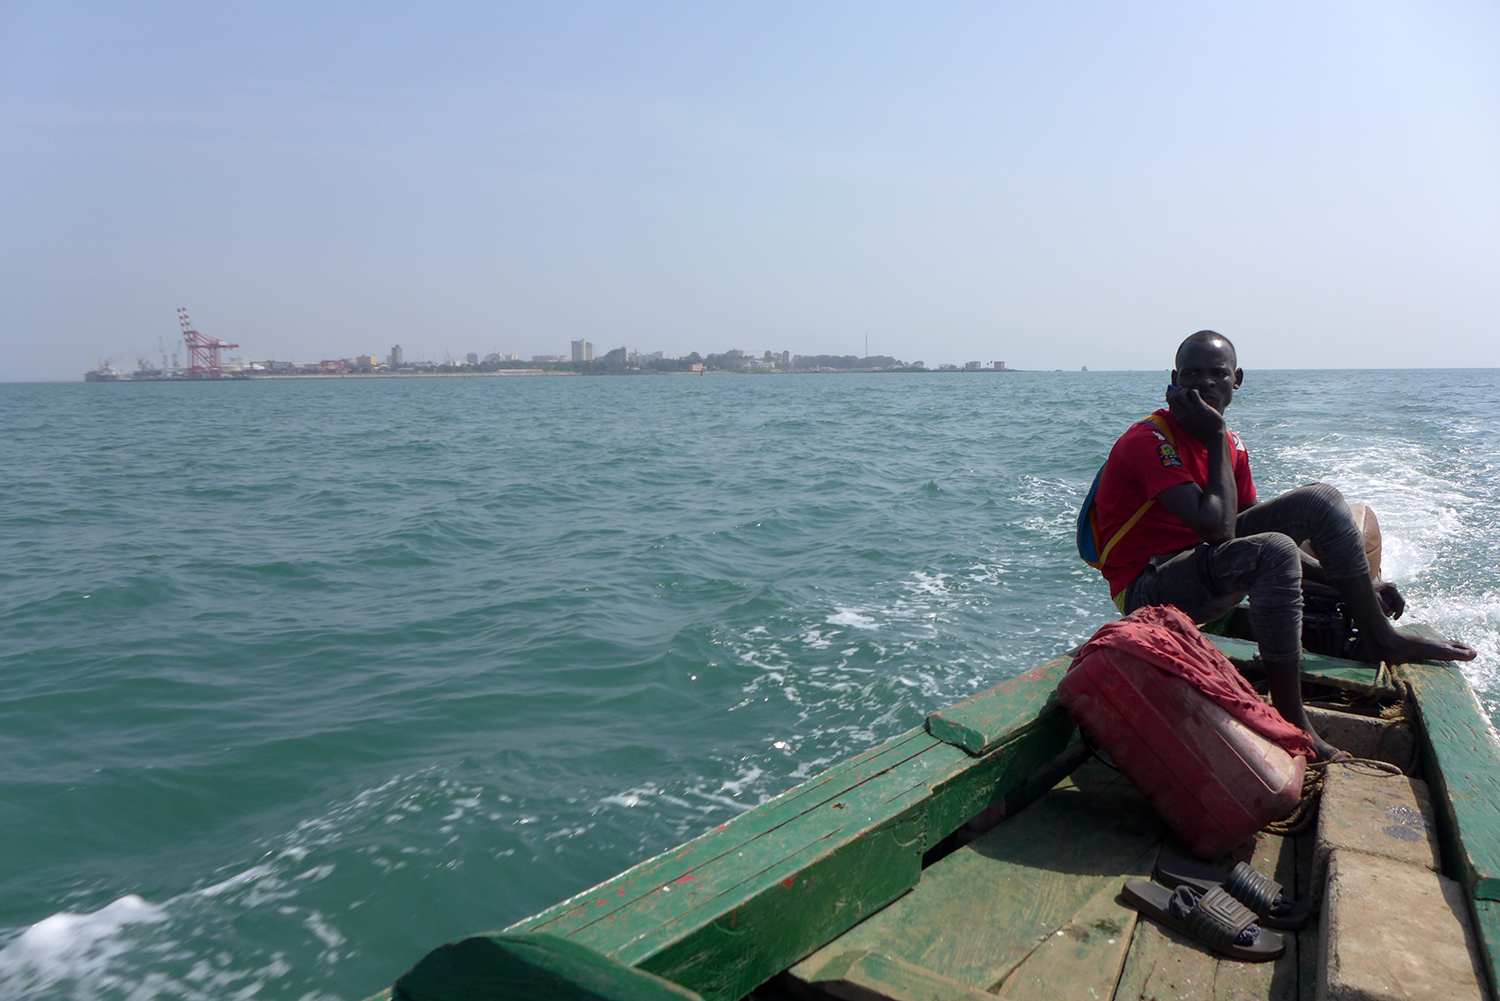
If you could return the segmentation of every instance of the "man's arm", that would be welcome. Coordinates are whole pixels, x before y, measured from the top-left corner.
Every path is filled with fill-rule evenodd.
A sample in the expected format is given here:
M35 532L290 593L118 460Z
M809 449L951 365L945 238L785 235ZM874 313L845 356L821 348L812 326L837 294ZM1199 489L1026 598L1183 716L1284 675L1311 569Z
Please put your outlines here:
M1206 446L1208 457L1207 487L1202 489L1196 482L1182 483L1162 491L1157 498L1168 510L1205 541L1216 545L1234 539L1238 509L1238 493L1233 467L1233 459L1223 416L1203 401L1196 390L1179 390L1168 395L1173 415L1181 427Z

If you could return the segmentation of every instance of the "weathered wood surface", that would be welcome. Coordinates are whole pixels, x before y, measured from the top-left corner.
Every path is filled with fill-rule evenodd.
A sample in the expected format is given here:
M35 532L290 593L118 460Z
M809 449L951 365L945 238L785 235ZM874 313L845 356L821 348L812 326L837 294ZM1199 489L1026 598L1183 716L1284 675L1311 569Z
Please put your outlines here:
M565 939L544 935L496 935L475 937L436 949L398 980L393 990L394 1001L614 1001L701 1001L698 995L668 981L610 959Z
M1115 989L1137 924L1138 913L1120 898L1118 881L1109 881L1063 926L1046 939L1004 978L995 993L1007 1001L1052 1001L1059 998L1109 998ZM1149 878L1158 854L1153 846L1122 877Z
M889 956L866 952L851 952L840 956L822 969L808 985L820 989L817 994L808 991L808 996L826 995L850 1001L994 1001L992 995L934 972Z
M1485 714L1459 668L1453 665L1411 664L1396 668L1397 677L1411 684L1421 723L1423 757L1446 853L1459 870L1451 874L1463 882L1474 899L1500 901L1500 746Z
M630 869L586 891L511 926L509 931L541 931L568 936L591 924L635 907L645 898L701 866L737 855L747 845L788 825L800 825L823 807L822 815L838 829L846 824L845 806L835 806L844 795L917 758L941 743L916 729L839 764L712 831Z
M1013 693L1027 708L1017 714L1029 721L1017 736L977 758L918 729L834 768L717 829L508 929L560 935L619 961L656 973L712 999L735 999L900 895L919 881L922 854L1065 747L1077 732L1062 710L1027 687Z
M1297 977L1300 997L1313 998L1321 959L1319 946L1321 914L1314 912L1306 928L1294 933L1297 952ZM1284 883L1284 887L1295 885L1295 897L1309 903L1314 893L1311 876L1315 853L1315 835L1310 831L1295 837L1296 871L1296 884Z
M1500 954L1500 902L1484 900L1472 900L1474 925L1480 961L1487 979L1491 998L1500 995Z
M1307 652L1304 656L1302 675L1305 680L1362 694L1372 694L1389 691L1388 687L1376 684L1378 668L1372 665ZM1258 648L1256 642L1237 638L1209 635L1208 639L1214 643L1238 669L1258 672L1264 668L1256 659Z
M1299 935L1285 932L1286 952L1272 963L1247 963L1221 958L1196 942L1147 918L1140 918L1114 995L1115 1001L1165 1001L1298 1001L1299 996L1311 997L1311 988L1299 994ZM1293 840L1262 833L1219 865L1228 867L1245 860L1260 871L1268 873L1295 893L1298 888L1297 846ZM1175 851L1185 856L1187 850L1178 846Z
M941 711L929 715L926 722L927 733L940 740L961 747L975 755L982 755L1007 740L1013 739L1044 717L1055 700L1055 687L1067 671L1072 659L1064 656Z
M1460 667L1449 664L1419 663L1398 666L1394 675L1410 685L1419 719L1419 753L1431 790L1448 874L1462 882L1471 905L1476 942L1492 996L1500 996L1500 744L1484 710L1479 704ZM1433 631L1419 627L1413 630L1432 637Z
M1139 868L1162 836L1163 826L1147 804L1124 779L1096 764L1087 765L1024 811L924 871L917 889L792 967L792 976L813 983L827 965L850 953L877 953L929 970L981 990L992 989L1109 886L1119 887L1125 875Z

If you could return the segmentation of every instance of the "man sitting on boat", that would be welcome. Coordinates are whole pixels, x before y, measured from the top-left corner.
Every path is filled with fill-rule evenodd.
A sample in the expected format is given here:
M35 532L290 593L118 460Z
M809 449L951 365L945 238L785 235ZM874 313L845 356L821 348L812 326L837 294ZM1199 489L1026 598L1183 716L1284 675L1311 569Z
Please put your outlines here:
M1283 718L1311 734L1319 759L1338 752L1317 736L1303 709L1300 692L1303 580L1336 587L1359 630L1358 655L1369 661L1472 660L1476 651L1462 644L1400 634L1386 618L1386 609L1399 610L1404 603L1394 585L1372 582L1362 534L1340 492L1325 484L1311 484L1259 503L1244 443L1227 427L1223 414L1244 379L1231 341L1214 331L1202 330L1188 337L1178 349L1166 406L1128 429L1114 446L1098 480L1093 517L1102 546L1097 563L1109 583L1116 604L1125 614L1145 605L1173 604L1201 624L1221 617L1248 596L1251 627L1260 649L1273 702ZM1298 548L1309 541L1316 559Z

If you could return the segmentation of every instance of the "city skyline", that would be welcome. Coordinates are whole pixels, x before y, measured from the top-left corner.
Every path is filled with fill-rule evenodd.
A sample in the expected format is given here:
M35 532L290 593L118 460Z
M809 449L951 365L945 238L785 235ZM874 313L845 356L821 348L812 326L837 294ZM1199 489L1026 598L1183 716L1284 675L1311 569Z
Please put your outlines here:
M647 351L622 345L596 357L594 344L586 340L574 340L569 354L538 354L526 359L511 351L465 352L461 360L446 352L442 361L420 357L408 359L401 344L392 345L383 356L368 352L340 358L321 358L315 361L292 359L248 359L243 355L213 356L211 369L199 367L210 363L208 358L183 360L183 353L160 346L155 359L139 354L134 367L118 365L118 359L100 359L99 365L85 373L86 381L123 381L198 378L240 377L247 375L367 374L398 371L479 371L561 365L584 366L572 369L583 374L616 374L624 372L715 371L762 371L799 372L832 370L1021 371L1000 360L926 364L922 359L906 360L884 355L804 355L790 350L750 352L735 348L668 358L662 350ZM239 348L237 343L222 348ZM673 363L699 363L688 366Z
M648 345L676 358L711 345L795 345L807 353L888 355L954 363L1000 354L1018 368L1160 368L1183 335L1206 326L1229 335L1249 368L1500 366L1500 60L1500 9L1471 2L1204 7L1192 4L1011 7L863 5L722 9L675 3L608 6L457 5L437 12L381 3L338 9L12 3L0 15L0 208L1 380L74 379L100 357L152 356L183 302L204 329L261 357L348 357L400 341L415 358L502 348L526 358L578 341Z

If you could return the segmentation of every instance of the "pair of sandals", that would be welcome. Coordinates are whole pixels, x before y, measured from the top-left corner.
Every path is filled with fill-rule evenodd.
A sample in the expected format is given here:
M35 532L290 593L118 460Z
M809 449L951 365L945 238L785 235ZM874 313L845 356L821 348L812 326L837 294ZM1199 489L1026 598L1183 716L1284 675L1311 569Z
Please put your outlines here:
M1263 963L1280 957L1286 947L1282 936L1265 928L1296 930L1305 927L1309 916L1307 906L1288 897L1280 884L1242 862L1228 873L1176 858L1159 860L1154 875L1156 882L1140 879L1127 880L1122 894L1138 911L1232 959Z

